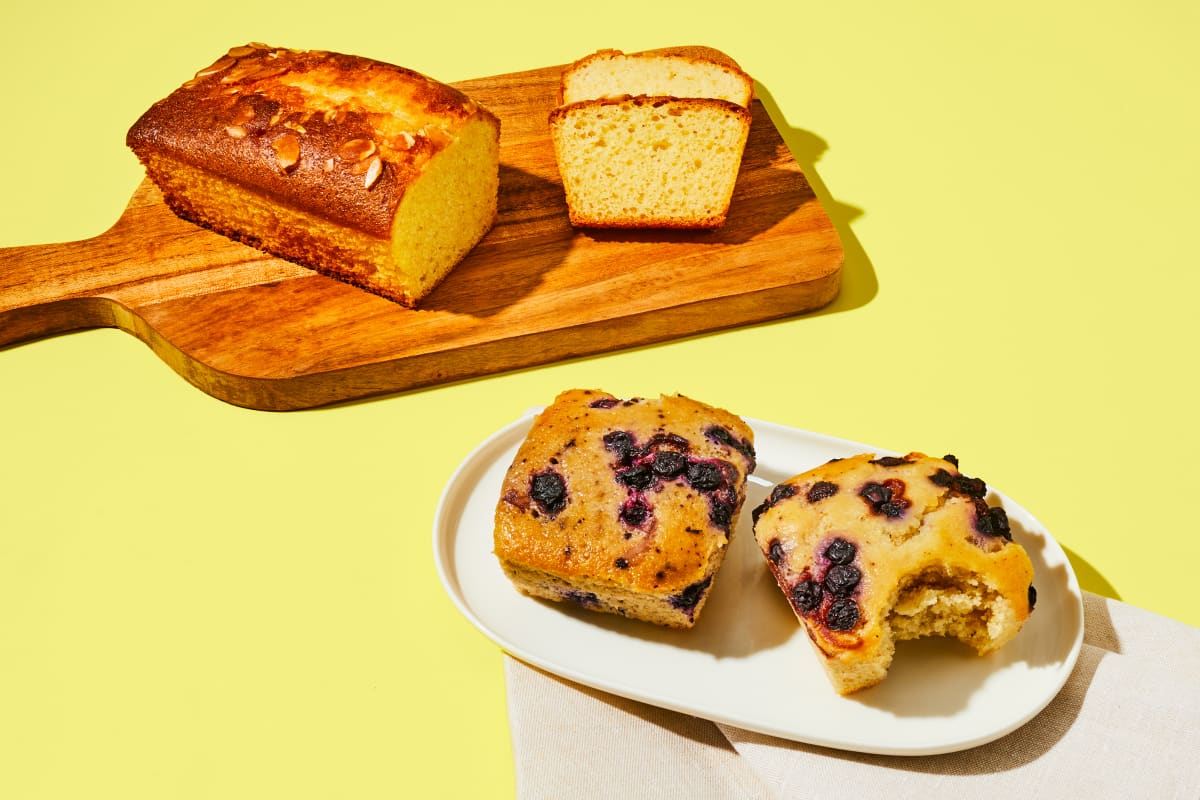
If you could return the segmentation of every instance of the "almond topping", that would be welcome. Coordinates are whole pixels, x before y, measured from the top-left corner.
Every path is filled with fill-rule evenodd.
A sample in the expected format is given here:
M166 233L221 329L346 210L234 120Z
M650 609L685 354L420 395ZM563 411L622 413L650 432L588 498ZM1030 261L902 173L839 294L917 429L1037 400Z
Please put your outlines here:
M451 140L450 135L442 128L435 126L424 128L418 133L429 140L434 146L440 148L446 146Z
M409 133L403 130L399 135L403 143L403 150L411 149L415 142L415 138Z
M234 117L233 122L239 125L252 121L256 115L255 109L249 103L243 103L237 107Z
M368 189L377 181L382 172L383 164L379 156L375 156L370 159L364 178L364 187Z
M281 170L286 172L295 166L299 159L300 153L300 142L298 137L291 133L286 133L273 140L272 146L276 154L277 164Z
M222 57L211 65L196 72L194 77L199 78L205 77L216 73L233 66L236 62L236 59L228 57Z
M241 80L253 74L256 68L253 64L246 65L240 64L232 69L220 78L221 83L233 83Z
M345 161L360 161L373 155L376 151L376 145L371 139L359 138L346 141L338 148L338 156Z
M257 48L247 45L245 46L237 46L230 48L227 55L233 58L240 58L254 54Z
M245 138L247 134L245 128L239 125L231 125L226 127L225 128L225 132L231 137L237 139Z
M280 63L274 64L265 64L259 67L254 73L254 77L259 80L276 76L287 72L289 68L287 64Z
M283 126L302 134L308 133L306 129L301 123L291 120L283 121Z

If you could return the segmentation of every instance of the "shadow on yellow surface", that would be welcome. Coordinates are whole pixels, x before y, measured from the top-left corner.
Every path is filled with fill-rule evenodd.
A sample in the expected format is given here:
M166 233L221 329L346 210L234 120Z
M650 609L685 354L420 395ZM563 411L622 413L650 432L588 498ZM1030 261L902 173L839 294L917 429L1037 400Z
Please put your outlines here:
M1063 549L1069 560L1078 580L1081 589L1096 594L1116 600L1122 599L1114 586L1093 566L1077 553L1064 546Z
M850 310L865 305L873 299L879 289L873 265L851 228L851 223L864 214L864 210L835 199L820 177L815 165L828 149L828 143L813 132L790 125L768 89L760 83L755 83L755 97L762 103L835 227L843 247L844 260L840 293L830 305L812 312L813 316Z

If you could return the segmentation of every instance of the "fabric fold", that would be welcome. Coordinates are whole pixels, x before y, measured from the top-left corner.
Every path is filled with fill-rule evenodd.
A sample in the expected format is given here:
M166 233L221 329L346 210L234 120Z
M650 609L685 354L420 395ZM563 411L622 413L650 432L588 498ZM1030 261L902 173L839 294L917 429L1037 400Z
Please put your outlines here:
M547 798L743 798L750 800L843 796L861 792L885 793L889 800L951 796L966 800L1010 795L1087 797L1091 800L1136 796L1188 800L1200 798L1200 635L1200 629L1095 594L1084 593L1085 641L1078 662L1063 689L1038 716L1007 736L969 750L933 756L879 756L830 749L778 739L621 698L572 683L505 656L509 714L519 799Z

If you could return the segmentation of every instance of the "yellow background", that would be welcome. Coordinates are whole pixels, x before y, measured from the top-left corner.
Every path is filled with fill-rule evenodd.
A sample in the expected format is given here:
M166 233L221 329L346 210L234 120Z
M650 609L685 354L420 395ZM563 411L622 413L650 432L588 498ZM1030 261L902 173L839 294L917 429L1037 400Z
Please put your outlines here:
M6 8L0 28L0 247L94 236L116 219L142 174L123 137L140 112L231 45L253 40L358 53L402 64L450 81L567 62L597 48L707 44L727 51L761 82L761 95L839 228L847 253L842 297L822 314L340 407L279 415L233 408L195 391L134 338L116 329L81 332L0 350L0 798L510 797L514 790L499 651L457 614L437 582L429 543L435 503L451 471L479 440L564 387L593 386L624 395L679 391L744 414L894 449L958 453L965 468L1028 507L1068 549L1085 588L1200 626L1196 394L1198 224L1197 9L1195 3L822 3L700 2L510 3L124 2L48 2Z

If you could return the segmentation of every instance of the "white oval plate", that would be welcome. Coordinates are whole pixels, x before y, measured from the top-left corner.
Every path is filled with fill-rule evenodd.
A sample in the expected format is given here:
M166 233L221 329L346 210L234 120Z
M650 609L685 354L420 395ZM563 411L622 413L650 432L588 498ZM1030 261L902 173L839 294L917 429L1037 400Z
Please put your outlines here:
M749 510L760 504L773 485L832 458L885 450L752 419L758 463L727 557L697 625L686 632L523 596L509 583L492 552L493 516L503 478L537 411L533 410L482 442L456 470L441 496L434 523L433 542L437 569L447 593L467 619L511 655L564 678L634 700L785 739L865 753L915 755L950 752L984 744L1016 729L1043 709L1065 684L1080 651L1083 634L1082 599L1076 578L1062 547L1025 509L993 489L988 500L1005 508L1016 540L1026 548L1035 566L1036 611L1017 638L999 652L982 658L956 642L932 638L900 643L886 681L845 698L833 692L806 636L767 569L753 538Z

